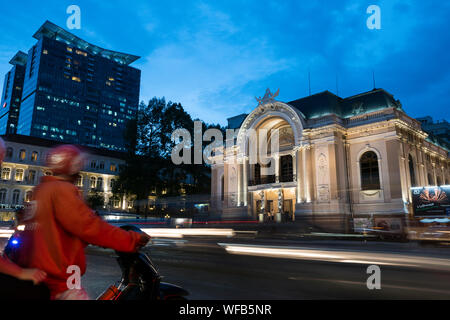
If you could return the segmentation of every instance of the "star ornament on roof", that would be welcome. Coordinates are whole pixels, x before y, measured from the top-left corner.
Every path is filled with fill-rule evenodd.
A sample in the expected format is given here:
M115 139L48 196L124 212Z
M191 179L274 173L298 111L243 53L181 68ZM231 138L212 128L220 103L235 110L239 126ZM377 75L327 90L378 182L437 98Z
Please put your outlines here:
M271 89L266 89L265 95L261 98L262 97L255 97L255 98L258 102L258 106L268 104L266 103L270 103L275 102L275 96L276 98L279 94L280 89L278 89L273 95L270 90Z

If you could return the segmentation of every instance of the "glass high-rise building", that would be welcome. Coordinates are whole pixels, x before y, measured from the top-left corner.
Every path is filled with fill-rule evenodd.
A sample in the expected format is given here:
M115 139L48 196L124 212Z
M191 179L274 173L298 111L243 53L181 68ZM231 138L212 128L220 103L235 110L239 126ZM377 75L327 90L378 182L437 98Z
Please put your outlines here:
M0 108L0 134L12 134L16 133L17 129L23 86L25 73L25 66L27 62L27 56L24 52L20 51L15 54L15 56L9 61L13 66L9 72L5 76Z
M121 151L125 150L123 134L127 121L136 117L139 101L140 79L140 70L129 65L137 60L138 56L107 50L91 44L50 22L46 21L33 36L39 41L28 51L18 121L17 134L32 136L89 146L98 147Z

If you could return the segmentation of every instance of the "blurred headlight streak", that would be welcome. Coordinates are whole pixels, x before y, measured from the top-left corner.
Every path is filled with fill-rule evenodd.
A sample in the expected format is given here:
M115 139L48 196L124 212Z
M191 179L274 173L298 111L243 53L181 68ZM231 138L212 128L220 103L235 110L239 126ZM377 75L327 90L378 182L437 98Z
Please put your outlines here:
M386 265L410 267L419 267L431 269L446 270L450 270L450 260L438 258L412 255L378 252L339 251L331 249L325 250L319 250L310 248L292 247L263 246L259 245L236 244L218 243L218 245L224 248L229 254L234 254L260 256L276 258L280 258L324 261L328 262L361 264L374 265Z
M232 229L215 229L199 228L187 229L181 228L177 229L167 228L146 228L141 230L146 233L152 237L171 238L181 238L185 236L220 236L231 237L235 235L234 230Z
M14 232L14 230L3 229L2 231L0 228L0 238L10 238L10 237Z

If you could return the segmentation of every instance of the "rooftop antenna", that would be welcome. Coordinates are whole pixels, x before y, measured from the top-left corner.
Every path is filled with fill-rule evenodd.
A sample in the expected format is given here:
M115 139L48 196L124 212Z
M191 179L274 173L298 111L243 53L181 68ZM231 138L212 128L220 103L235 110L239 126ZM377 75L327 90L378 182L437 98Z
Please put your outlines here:
M311 88L310 75L310 71L308 68L308 78L309 92L309 96L311 96Z
M374 70L372 70L373 82L373 88L375 91L376 87L375 78Z
M338 76L336 73L336 95L339 96L338 81Z

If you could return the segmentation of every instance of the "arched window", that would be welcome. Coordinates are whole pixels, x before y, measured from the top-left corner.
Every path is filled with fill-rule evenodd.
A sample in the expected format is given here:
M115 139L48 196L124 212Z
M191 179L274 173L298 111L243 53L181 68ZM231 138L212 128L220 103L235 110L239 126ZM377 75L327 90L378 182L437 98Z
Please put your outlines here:
M289 182L293 181L293 160L291 155L285 155L287 156L282 156L280 159L280 182Z
M35 183L36 171L34 170L30 170L28 171L27 182L29 184L33 184Z
M441 178L437 176L436 179L437 180L436 184L437 186L441 186L442 184Z
M92 176L90 178L90 188L93 189L96 187L96 177Z
M36 162L38 159L38 153L37 151L33 151L31 155L31 160L32 162Z
M0 204L6 204L6 200L7 190L3 188L4 189L0 189Z
M2 168L2 179L4 180L8 180L10 179L11 169L6 167L4 168Z
M19 153L19 159L20 161L24 161L26 157L26 151L23 149L21 149Z
M83 178L80 174L79 176L78 174L76 182L76 186L81 187L83 186Z
M46 171L45 174L47 176L52 176L52 172L48 171Z
M15 174L15 180L18 181L23 181L24 175L24 170L22 169L16 169Z
M430 186L434 185L434 179L433 179L431 174L429 172L427 176L428 180L428 185Z
M19 203L20 194L20 190L17 190L17 189L13 191L12 200L12 205L18 205Z
M8 147L6 151L6 158L11 159L13 156L13 149L14 148Z
M30 202L32 198L32 191L30 190L31 191L27 191L25 195L25 202Z
M360 159L361 188L363 190L376 190L380 189L379 169L378 164L378 158L374 151L368 151L363 154Z
M103 188L103 178L99 177L97 180L96 186L97 190L102 190Z
M416 180L415 176L414 163L413 159L411 155L410 154L408 158L409 166L410 178L411 186L414 187L416 186Z

